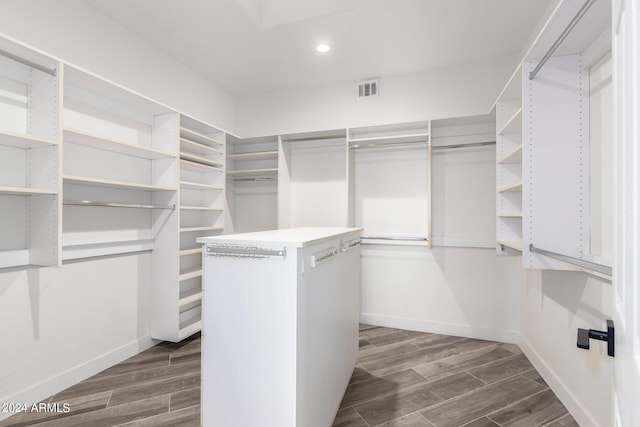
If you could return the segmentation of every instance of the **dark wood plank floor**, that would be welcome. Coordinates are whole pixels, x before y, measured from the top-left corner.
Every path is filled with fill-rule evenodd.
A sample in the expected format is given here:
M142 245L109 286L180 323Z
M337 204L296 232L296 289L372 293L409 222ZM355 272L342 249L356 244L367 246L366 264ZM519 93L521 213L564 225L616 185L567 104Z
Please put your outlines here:
M578 425L516 346L479 340L361 325L358 362L334 423L334 427L458 427L533 426L566 427ZM200 336L195 336L180 343L162 343L47 399L50 411L19 414L0 422L0 426L172 426L181 427L200 426ZM69 406L70 413L56 412L56 407L61 410L66 402Z

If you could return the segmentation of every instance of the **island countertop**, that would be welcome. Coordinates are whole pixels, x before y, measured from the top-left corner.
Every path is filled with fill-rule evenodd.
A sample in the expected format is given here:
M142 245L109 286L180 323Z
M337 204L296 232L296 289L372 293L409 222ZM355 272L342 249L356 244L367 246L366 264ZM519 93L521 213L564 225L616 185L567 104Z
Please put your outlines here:
M302 227L298 228L293 228L265 231L226 235L197 238L197 242L201 244L218 244L268 246L275 245L280 246L301 248L344 236L356 232L360 233L363 229L359 228L323 227Z

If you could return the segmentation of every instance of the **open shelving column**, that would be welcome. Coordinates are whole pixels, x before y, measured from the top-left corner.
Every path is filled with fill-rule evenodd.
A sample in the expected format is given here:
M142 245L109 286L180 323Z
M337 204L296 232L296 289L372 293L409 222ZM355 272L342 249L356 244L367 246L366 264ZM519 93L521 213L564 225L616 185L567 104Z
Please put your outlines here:
M523 248L523 200L522 196L523 184L523 151L522 128L523 119L522 96L522 68L518 67L500 95L496 104L496 185L497 189L496 200L496 250L498 254L509 255L521 255Z
M225 216L224 196L225 190L225 133L220 130L184 115L180 115L179 137L180 153L179 204L178 215L180 224L176 240L180 243L177 256L179 269L167 291L168 296L159 294L155 309L158 313L153 318L152 337L169 341L179 341L201 330L202 300L202 247L196 244L197 237L221 234L224 230Z
M226 194L228 210L227 232L247 232L274 229L278 227L277 218L278 188L278 136L273 136L241 139L231 135L227 135L227 185ZM258 209L261 215L254 215Z
M59 238L60 230L60 141L60 112L62 73L58 62L6 40L0 40L0 49L11 57L0 56L0 157L0 207L4 219L0 225L0 268L16 267L29 265L42 266L57 266L60 262Z

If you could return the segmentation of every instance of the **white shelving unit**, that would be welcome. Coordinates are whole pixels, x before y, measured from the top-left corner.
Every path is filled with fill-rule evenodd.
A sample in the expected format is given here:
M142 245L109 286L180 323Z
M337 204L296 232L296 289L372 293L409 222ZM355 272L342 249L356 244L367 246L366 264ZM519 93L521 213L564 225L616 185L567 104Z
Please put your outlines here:
M152 337L169 341L179 341L201 330L202 294L202 249L196 242L196 238L205 236L221 234L224 230L225 216L224 194L225 190L225 134L218 129L184 115L180 115L179 132L180 159L179 186L179 202L176 215L179 226L173 239L179 244L178 250L172 255L178 268L160 287L155 282L152 289L151 326Z
M39 266L57 266L60 262L59 242L61 210L60 199L61 186L60 179L60 108L63 72L59 63L7 40L0 40L0 49L10 56L0 56L0 208L5 219L0 226L0 268L20 267L28 265Z
M227 224L229 232L241 232L260 231L277 228L278 172L278 136L272 136L241 139L232 135L227 136L227 189L226 198L229 211ZM254 213L258 210L262 213L258 216Z
M499 96L496 105L496 189L496 250L498 254L507 255L521 255L524 246L523 241L523 200L522 196L523 184L523 139L522 135L523 123L522 87L523 75L522 67L518 67Z

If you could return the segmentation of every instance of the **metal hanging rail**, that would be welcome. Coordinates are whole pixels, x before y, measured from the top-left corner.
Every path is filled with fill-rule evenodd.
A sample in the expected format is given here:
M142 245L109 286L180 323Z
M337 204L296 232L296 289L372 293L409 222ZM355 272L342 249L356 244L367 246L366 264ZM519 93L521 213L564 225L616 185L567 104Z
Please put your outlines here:
M428 237L415 237L393 236L372 236L364 235L360 237L362 238L360 239L382 240L397 241L423 241L427 242L428 241Z
M256 177L252 178L234 178L233 181L236 182L260 182L273 181L277 181L277 177Z
M494 145L497 143L494 141L484 141L486 142L470 143L460 144L456 144L437 146L432 146L432 150L457 149L460 148L471 148L481 146L487 146Z
M7 51L0 49L0 55L19 63L38 70L56 77L57 70L55 69L49 68L42 65L20 57Z
M102 207L126 208L147 209L154 209L175 210L175 204L170 206L156 205L135 204L119 203L105 202L87 201L63 200L63 205L81 206Z
M205 245L205 255L208 257L219 257L242 258L265 258L274 256L277 257L286 257L286 248L277 249L238 245L228 245L221 244L217 245Z
M558 253L538 248L537 248L532 244L529 245L529 250L531 253L535 253L559 260L567 263L603 274L610 276L612 275L612 268L608 266L589 261Z
M570 33L576 25L581 19L590 7L596 0L587 0L580 9L550 48L542 58L535 68L529 74L529 80L533 80L537 74Z
M391 143L373 143L362 145L364 144L358 143L354 144L350 144L350 149L371 149L380 148L399 147L403 147L419 145L424 145L425 147L429 145L429 141L417 141L413 142Z

